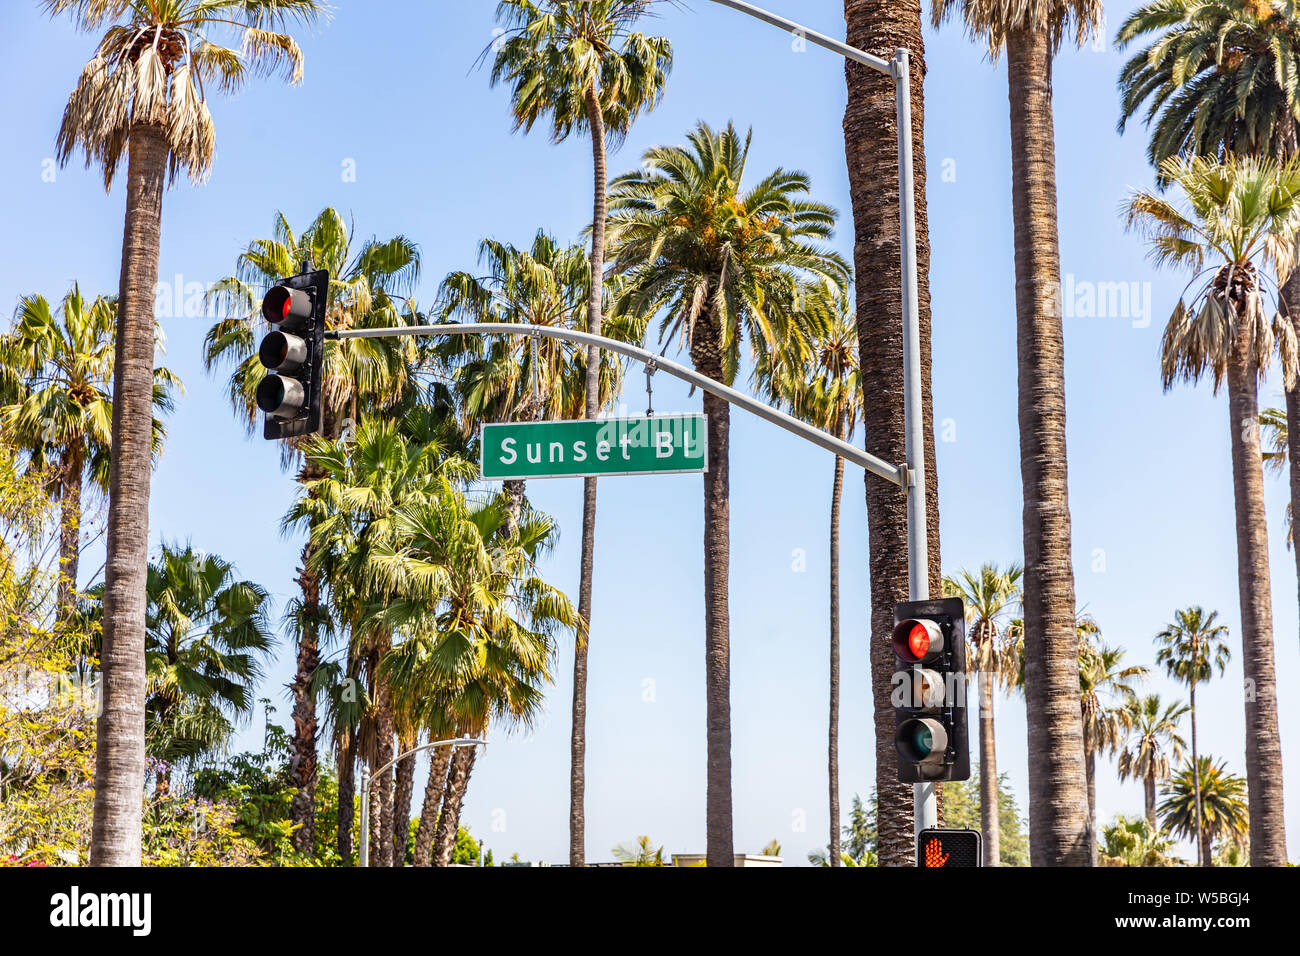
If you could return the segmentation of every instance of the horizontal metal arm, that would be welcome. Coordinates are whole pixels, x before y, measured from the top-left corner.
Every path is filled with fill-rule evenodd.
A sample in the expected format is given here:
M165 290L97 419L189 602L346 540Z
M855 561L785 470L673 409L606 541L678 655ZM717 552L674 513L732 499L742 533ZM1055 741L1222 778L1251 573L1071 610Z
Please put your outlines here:
M887 75L894 76L894 70L890 61L884 59L805 27L797 23L741 0L711 0L715 2L727 6L782 29L799 35L815 44L839 54L850 60L867 66Z
M653 362L656 368L716 396L829 451L900 487L905 487L904 470L733 388L728 387L692 369L627 343L588 333L555 327L508 323L456 324L346 330L326 333L326 337L334 339L379 338L407 336L492 335L536 336L573 342L613 352L643 363Z

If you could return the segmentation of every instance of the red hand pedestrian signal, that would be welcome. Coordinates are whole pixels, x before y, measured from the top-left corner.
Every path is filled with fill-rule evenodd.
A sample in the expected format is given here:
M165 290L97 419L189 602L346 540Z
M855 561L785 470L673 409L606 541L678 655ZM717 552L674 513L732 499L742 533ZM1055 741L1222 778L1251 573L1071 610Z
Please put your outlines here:
M981 865L981 854L980 835L978 831L967 829L946 829L934 828L923 830L917 834L916 853L917 866L921 868L954 868L977 867Z

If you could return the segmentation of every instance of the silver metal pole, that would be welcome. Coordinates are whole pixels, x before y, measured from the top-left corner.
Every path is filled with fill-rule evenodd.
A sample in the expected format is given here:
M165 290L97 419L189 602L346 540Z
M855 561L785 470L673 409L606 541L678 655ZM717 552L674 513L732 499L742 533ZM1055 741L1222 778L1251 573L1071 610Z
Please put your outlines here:
M327 333L328 338L341 339L466 334L534 335L592 346L619 354L643 363L654 362L657 369L717 396L817 445L901 487L904 480L904 470L760 401L745 393L724 385L687 367L635 346L601 336L557 327L510 323L464 323L429 326L406 326L370 329L356 329Z
M359 864L363 868L368 867L369 857L369 801L370 777L368 769L363 762L361 769L361 786Z
M904 490L907 500L909 594L911 600L927 600L929 596L925 455L918 281L910 94L910 67L908 50L898 48L892 61L896 89L899 179L901 268L903 286L904 380L907 480ZM937 825L937 803L934 782L914 783L914 835Z

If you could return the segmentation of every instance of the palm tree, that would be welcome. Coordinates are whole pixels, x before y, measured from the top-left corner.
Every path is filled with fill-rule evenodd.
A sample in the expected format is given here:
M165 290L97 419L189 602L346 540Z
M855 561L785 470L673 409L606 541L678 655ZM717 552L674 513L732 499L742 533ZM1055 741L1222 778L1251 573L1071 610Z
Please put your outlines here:
M1246 799L1247 780L1227 771L1225 761L1203 756L1189 761L1161 792L1165 798L1158 809L1164 828L1180 837L1193 840L1197 844L1198 856L1202 866L1213 866L1213 844L1216 840L1240 844L1247 835L1249 817Z
M1147 155L1155 168L1174 155L1190 155L1224 159L1230 154L1274 157L1280 161L1297 151L1297 102L1293 62L1300 53L1300 37L1294 30L1296 11L1293 2L1261 3L1250 0L1156 0L1136 9L1121 25L1115 40L1121 50L1140 38L1153 37L1152 42L1131 57L1120 74L1121 109L1120 132L1145 104L1144 123L1153 126Z
M1151 45L1133 55L1120 77L1124 111L1119 128L1147 101L1146 124L1157 118L1148 154L1155 165L1176 154L1225 158L1231 154L1270 158L1280 163L1297 156L1300 98L1294 72L1300 49L1296 7L1291 1L1261 3L1251 0L1162 0L1135 10L1121 28L1116 40L1122 47L1140 37L1155 36ZM1266 458L1279 472L1290 459L1290 501L1288 505L1288 543L1291 535L1291 518L1300 505L1300 388L1286 387L1286 412L1270 408L1261 413L1260 424L1270 429L1274 441ZM1279 274L1279 305L1300 337L1300 271L1292 270L1290 276ZM1300 587L1300 551L1295 552L1297 583Z
M1081 723L1074 701L1078 682L1077 636L1074 629L1075 603L1067 481L1063 339L1052 101L1052 63L1061 43L1070 33L1080 45L1100 27L1103 15L1101 0L1060 0L1031 4L1004 1L940 0L932 5L932 21L937 26L959 9L968 33L986 43L992 59L1005 52L1010 96L1013 219L1015 240L1019 418L1023 490L1024 604L1030 783L1029 804L1031 855L1036 865L1085 865L1090 855Z
M1087 780L1091 865L1096 866L1096 818L1095 765L1097 753L1116 752L1130 728L1130 712L1127 705L1138 697L1132 682L1145 679L1149 671L1141 665L1123 665L1124 649L1081 639L1079 667Z
M116 341L102 664L102 710L97 727L95 810L91 846L93 865L139 865L141 849L141 821L144 768L145 595L148 555L147 527L154 392L154 310L164 186L182 169L196 182L207 177L215 151L215 130L205 97L206 87L234 93L254 74L265 75L279 70L293 84L302 77L303 56L292 36L280 31L292 23L311 24L327 9L320 0L171 0L146 4L124 0L42 0L51 15L67 14L77 27L89 31L107 28L68 101L55 147L61 164L80 150L88 163L101 169L107 189L127 157L126 205ZM238 49L217 42L224 35L238 42Z
M1156 832L1156 783L1168 779L1171 765L1182 759L1185 743L1178 730L1181 717L1188 712L1188 707L1180 702L1163 704L1157 694L1150 694L1126 703L1129 729L1124 743L1119 753L1118 770L1121 781L1133 778L1141 780L1144 786L1145 816L1151 831Z
M642 168L619 177L611 186L611 254L615 271L626 279L614 304L616 313L647 318L661 314L659 341L685 345L696 371L729 385L739 369L741 342L747 338L760 366L770 352L794 349L818 318L803 310L805 300L815 303L824 292L805 283L814 281L834 289L848 288L850 266L820 244L832 235L836 212L828 206L807 200L810 180L801 172L778 169L742 192L751 136L741 137L731 124L717 133L703 122L689 134L690 146L656 147L645 153ZM704 477L704 514L708 765L707 856L709 865L732 866L728 594L729 540L729 407L725 401L706 392L702 401L707 420L707 471Z
M1164 831L1158 830L1146 819L1131 819L1117 814L1112 823L1102 829L1102 845L1100 849L1100 865L1108 867L1169 867L1183 865L1183 861L1173 855L1173 842Z
M586 350L555 339L541 339L535 343L523 335L488 341L478 336L450 337L435 350L438 363L449 369L465 435L473 434L483 422L581 418L585 409ZM529 249L522 249L487 238L478 247L482 276L462 271L449 274L440 287L438 302L443 318L454 317L470 322L514 323L585 330L591 277L588 253L582 246L563 247L540 229ZM517 522L524 501L525 481L514 480L503 483L510 506L507 531ZM618 391L618 364L603 360L600 395L602 409ZM532 363L535 344L537 364Z
M825 329L819 332L807 355L797 347L792 355L773 354L765 365L755 369L755 378L774 402L788 406L793 414L845 441L857 428L861 399L857 368L859 359L856 338L856 319L848 310L847 296L826 295L826 303L829 313ZM830 522L830 668L828 762L830 829L829 866L840 866L840 824L838 754L838 735L840 690L839 537L844 465L842 457L834 457Z
M384 665L396 694L420 693L422 706L439 723L451 723L460 734L483 737L494 718L510 727L529 727L540 713L543 686L550 682L557 634L577 627L578 616L569 599L538 576L535 563L553 547L557 530L549 517L527 509L511 537L500 535L509 508L503 501L471 502L447 485L441 494L407 502L394 516L392 537L377 547L367 572L390 601L381 613L391 626L411 635L388 655ZM462 747L452 756L432 845L432 864L443 867L450 862L463 802L474 763L474 747Z
M612 854L624 867L664 867L663 846L655 848L648 836L639 836L633 844L622 844L611 849Z
M1226 377L1229 396L1244 675L1251 692L1245 695L1247 776L1250 787L1252 865L1282 865L1286 862L1280 741L1278 729L1272 618L1259 426L1258 383L1277 355L1288 389L1298 380L1295 328L1280 313L1266 314L1261 267L1272 265L1278 275L1288 275L1293 265L1293 246L1300 224L1300 161L1278 166L1268 160L1232 158L1221 164L1205 159L1170 159L1161 166L1163 176L1186 194L1186 211L1151 193L1136 193L1128 202L1128 225L1142 227L1151 239L1155 262L1191 268L1200 284L1189 306L1179 299L1162 341L1162 376L1166 391L1179 379L1194 382L1209 372L1216 392Z
M395 513L408 502L445 493L450 479L468 477L469 466L448 454L437 440L422 441L408 438L408 434L428 435L427 411L416 408L400 422L392 419L366 421L347 439L312 438L303 447L311 475L286 519L286 527L300 525L309 528L310 562L304 566L328 587L329 600L348 635L348 671L361 670L369 682L368 703L359 728L361 751L374 768L388 763L393 754L396 709L381 664L393 641L393 630L381 613L385 599L366 578L377 548L391 544ZM381 837L392 832L395 791L392 774L376 777L369 798L375 808L372 857L380 867L392 859L392 840ZM307 686L314 700L314 685Z
M235 730L235 722L251 713L255 702L254 690L262 676L261 660L271 653L274 641L268 620L269 594L255 582L238 579L233 565L222 557L163 543L158 561L150 563L147 587L147 668L149 695L146 702L146 731L149 754L165 764L156 777L160 794L170 789L170 766L180 760L192 761L221 747Z
M562 142L575 132L588 131L592 140L594 193L589 275L604 277L607 205L607 149L623 140L637 116L659 104L672 66L672 44L665 38L648 36L634 29L656 0L501 0L496 15L505 33L495 41L491 83L509 83L515 128L530 131L539 118L550 118L552 142ZM571 753L570 864L580 866L585 862L585 737L587 662L594 556L596 478L584 481L584 514L578 614L582 622L575 653ZM585 417L596 418L601 408L600 352L593 347L587 353ZM587 331L602 334L603 292L601 280L590 283L587 306Z
M52 465L52 496L60 502L60 574L57 598L61 616L67 617L75 607L81 535L83 485L88 471L96 487L106 491L110 458L116 302L106 296L88 300L75 283L55 312L43 295L22 296L15 312L13 331L0 342L5 362L18 389L12 403L0 409L0 419L27 449L34 466ZM180 380L163 367L154 370L154 409L159 412L169 412ZM157 417L152 422L154 455L158 454L166 431Z
M1200 766L1197 743L1196 706L1196 684L1210 680L1216 667L1221 676L1230 658L1230 651L1226 642L1228 627L1217 623L1218 611L1207 612L1198 605L1175 611L1175 620L1155 636L1158 649L1156 663L1165 667L1169 676L1187 685L1189 689L1191 737L1191 761L1193 766ZM1204 839L1199 823L1201 819L1199 774L1193 777L1195 793L1195 818L1198 824L1194 830L1198 853L1198 865L1209 866L1212 862L1208 854L1201 852Z
M203 341L205 368L231 367L227 393L234 411L251 432L260 415L254 396L266 372L257 355L258 333L266 327L259 306L264 291L310 262L331 272L326 321L332 329L397 326L412 319L412 307L400 308L419 277L419 250L412 241L401 235L359 243L338 210L327 206L300 235L295 233L282 213L276 215L272 237L253 240L239 258L235 274L217 283L210 294L213 301L234 316L217 320ZM340 436L346 422L390 410L410 389L416 348L408 339L352 339L325 343L321 415L325 436ZM297 826L292 839L299 852L310 853L314 840L317 720L313 676L320 663L320 639L326 616L320 601L320 580L314 569L311 540L304 545L298 581L300 596L292 606L297 650L296 672L292 684L294 729L291 756L296 792L289 819ZM303 441L288 441L282 445L283 465L293 465L302 457ZM298 477L306 483L320 477L309 461Z
M972 652L970 659L979 675L980 699L980 799L983 865L1000 866L999 802L993 707L995 685L1013 682L1018 664L1008 651L999 628L1020 598L1021 566L1012 562L1004 571L991 562L983 564L977 572L963 570L955 577L944 577L944 595L961 597L965 604Z

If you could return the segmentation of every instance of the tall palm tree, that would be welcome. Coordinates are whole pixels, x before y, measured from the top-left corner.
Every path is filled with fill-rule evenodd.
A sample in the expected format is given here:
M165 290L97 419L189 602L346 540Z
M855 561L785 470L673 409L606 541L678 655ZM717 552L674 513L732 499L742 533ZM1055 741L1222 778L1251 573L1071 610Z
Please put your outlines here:
M1101 0L1065 0L1028 4L1008 0L940 0L931 6L935 27L959 10L968 33L986 44L992 59L1005 52L1009 87L1017 319L1019 422L1023 491L1024 605L1030 784L1029 806L1031 855L1036 865L1086 865L1090 856L1081 724L1077 706L1078 662L1067 471L1063 340L1052 97L1052 64L1062 42L1070 34L1079 45L1101 26L1103 15Z
M855 300L863 402L862 431L864 447L890 461L906 461L903 373L903 278L899 251L901 238L897 144L898 126L894 85L865 65L847 62L845 70L848 97L843 124L854 229L854 268L857 275L872 277L856 286ZM898 781L894 741L895 711L890 699L894 660L889 643L895 604L908 598L906 505L897 487L866 474L864 489L868 522L871 622L869 641L875 746L875 782L879 807L879 861L884 866L912 865L915 854L912 787ZM843 0L847 43L888 59L900 48L910 52L910 89L921 365L921 380L930 594L940 594L942 579L935 438L931 381L930 249L926 195L925 114L925 55L920 0L887 3L880 0Z
M1120 126L1146 103L1145 123L1156 122L1148 152L1154 166L1177 154L1225 158L1231 154L1270 158L1280 163L1296 157L1300 136L1300 91L1295 74L1300 48L1296 3L1247 0L1161 0L1139 8L1125 21L1116 38L1122 47L1140 38L1153 37L1152 42L1129 59L1119 81L1124 105ZM1270 409L1261 414L1260 424L1269 430L1274 441L1267 459L1279 471L1289 460L1288 543L1291 535L1290 517L1300 510L1300 387L1287 386L1285 411ZM1300 337L1300 270L1278 275L1280 307ZM1294 555L1300 588L1300 552Z
M475 335L447 338L435 351L439 364L449 369L465 435L473 434L483 422L581 418L585 412L586 350L553 338L534 342L522 335L489 341ZM586 330L591 275L588 253L582 246L563 247L541 229L528 250L487 238L479 244L480 275L462 271L449 274L440 286L438 304L443 317L475 322L513 323ZM602 358L600 397L602 409L618 391L618 365ZM510 506L507 534L517 521L524 501L525 481L514 480L503 483ZM533 363L534 343L538 362Z
M992 562L983 565L975 572L964 570L954 577L944 577L944 595L961 597L965 604L969 629L968 637L973 653L969 656L979 677L980 703L979 717L980 735L980 801L983 865L1000 866L999 804L993 706L995 686L1013 682L1019 665L1007 651L1007 646L1000 629L1020 598L1021 566L1012 562L1004 571Z
M1161 793L1165 798L1158 809L1164 828L1181 837L1195 841L1202 866L1213 866L1213 845L1216 840L1239 844L1248 834L1249 815L1246 800L1247 780L1227 771L1226 762L1204 756L1187 763L1170 781Z
M825 329L819 332L808 353L797 347L790 356L777 352L755 370L755 380L774 402L788 406L793 414L845 441L855 432L861 405L855 318L849 310L846 294L825 296L828 313ZM834 457L830 521L829 585L830 591L830 655L828 765L830 833L828 865L836 868L841 864L838 753L840 684L840 609L839 592L840 522L844 467L843 458Z
M1125 741L1119 753L1118 768L1120 781L1132 778L1141 780L1144 786L1145 816L1151 832L1156 832L1156 783L1168 779L1171 764L1181 760L1186 745L1179 731L1180 718L1188 712L1188 707L1180 702L1163 704L1157 694L1150 694L1126 703L1129 728Z
M94 865L139 865L144 764L145 593L155 345L154 310L160 240L162 198L165 185L182 169L196 182L207 177L215 151L215 128L204 96L207 88L234 93L252 76L280 71L293 84L301 79L304 57L285 27L315 22L326 8L319 0L170 0L42 0L50 15L67 15L81 30L106 30L67 103L56 144L60 164L79 151L102 172L108 189L127 158L125 217L115 353L102 674L102 710L97 726L95 809L90 858ZM226 36L237 46L221 45Z
M672 45L666 38L649 36L634 29L657 0L501 0L496 15L505 33L495 41L491 82L510 84L514 126L527 132L543 117L550 120L552 141L558 143L583 130L591 136L593 160L593 205L590 276L604 277L607 206L607 150L623 140L636 118L660 102L672 67ZM583 621L575 653L571 753L570 864L579 866L585 863L585 731L588 641L591 612L597 484L593 477L584 481L584 513L578 613ZM600 352L593 347L587 354L585 418L596 418L601 408ZM602 334L603 290L600 279L591 283L587 305L587 331Z
M789 350L810 339L822 317L816 309L803 310L806 300L815 303L825 290L848 288L850 266L821 244L832 235L836 213L831 207L806 199L811 181L801 172L777 169L744 191L750 136L741 136L731 124L717 132L702 122L689 134L690 146L655 147L645 153L642 168L619 177L611 186L611 254L615 271L626 279L614 305L617 314L661 318L659 341L685 346L697 371L719 382L732 384L740 364L741 344L746 339L760 366L775 349ZM729 558L729 407L725 401L706 392L702 401L707 420L707 471L704 476L704 568L708 762L707 785L707 855L709 866L732 866L728 580Z
M298 235L281 212L276 215L272 237L253 240L238 259L235 274L218 282L209 295L220 308L237 314L216 321L203 341L205 368L231 367L227 393L233 409L251 433L260 416L255 393L266 372L257 355L258 333L266 328L260 309L262 293L286 276L296 274L305 261L330 272L326 323L333 329L395 326L408 323L414 311L404 298L419 278L419 248L403 235L359 242L338 210L328 206ZM352 339L325 343L321 414L324 434L336 438L347 423L391 409L410 389L416 347L407 339ZM294 728L290 760L297 789L291 809L294 845L301 853L310 853L314 842L317 720L313 677L320 662L320 638L326 615L321 606L319 576L315 573L311 540L304 545L298 579L300 594L292 606L297 655L295 676L292 683ZM303 441L288 441L282 445L283 464L290 467L302 459ZM298 478L309 482L321 476L308 461Z
M1193 382L1209 373L1216 392L1226 377L1229 397L1244 675L1251 691L1245 695L1247 776L1250 788L1252 866L1286 864L1280 739L1278 728L1271 600L1259 429L1258 384L1276 355L1288 388L1297 381L1297 341L1294 327L1279 313L1266 313L1261 269L1271 265L1279 276L1289 274L1293 264L1293 247L1300 224L1300 163L1231 158L1221 164L1201 158L1171 158L1161 165L1162 175L1187 197L1185 210L1152 193L1136 193L1128 202L1128 223L1148 233L1156 263L1191 268L1199 285L1188 307L1180 298L1162 340L1162 378L1167 390L1178 380Z
M250 714L256 701L254 689L262 677L262 661L273 650L274 638L268 619L269 594L253 581L238 579L234 566L219 556L163 543L158 560L150 563L147 587L147 668L149 695L146 704L146 729L149 753L166 765L157 775L158 790L165 793L170 787L170 766L180 760L192 761L221 747L234 731L236 722Z
M85 298L75 283L55 311L43 295L22 296L15 311L14 330L0 341L3 359L17 386L12 403L0 408L0 419L28 450L33 466L52 466L52 496L60 502L60 574L57 598L61 616L74 610L81 542L82 496L87 473L97 488L106 490L110 457L116 304L110 297ZM180 380L164 367L154 370L154 411L169 412ZM152 424L155 456L160 449L166 430L156 417Z
M1148 669L1140 665L1123 664L1124 649L1081 639L1079 669L1087 780L1091 865L1097 865L1095 770L1097 753L1116 752L1130 728L1130 712L1127 705L1139 697L1132 683L1146 678Z
M1191 737L1191 766L1200 766L1197 741L1196 706L1196 686L1211 678L1215 669L1222 675L1231 656L1227 643L1228 627L1217 622L1218 611L1205 611L1200 605L1175 611L1175 619L1156 635L1155 640L1158 647L1156 663L1165 667L1169 676L1187 685L1189 689ZM1213 863L1208 854L1202 852L1203 838L1201 827L1201 798L1198 775L1188 775L1193 777L1196 826L1194 830L1199 866L1209 866Z

